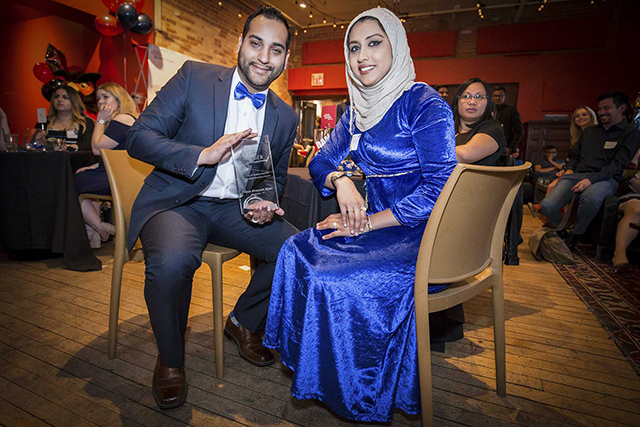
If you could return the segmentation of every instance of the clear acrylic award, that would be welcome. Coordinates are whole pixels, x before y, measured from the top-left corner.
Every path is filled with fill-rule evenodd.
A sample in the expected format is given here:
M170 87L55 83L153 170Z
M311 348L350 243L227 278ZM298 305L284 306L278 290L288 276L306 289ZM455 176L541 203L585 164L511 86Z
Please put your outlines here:
M264 135L257 139L245 139L232 150L232 156L241 212L243 216L255 209L262 209L275 210L279 208L278 197L275 174L268 135Z

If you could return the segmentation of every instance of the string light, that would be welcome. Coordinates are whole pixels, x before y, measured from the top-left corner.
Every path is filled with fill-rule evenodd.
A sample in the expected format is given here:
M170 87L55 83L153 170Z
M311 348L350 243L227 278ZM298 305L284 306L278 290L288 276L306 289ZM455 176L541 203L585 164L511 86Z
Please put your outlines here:
M538 12L541 12L544 8L547 2L547 0L540 0L540 4L538 8Z
M310 11L309 16L310 19L313 19L313 13L314 12Z
M222 1L219 1L218 4L221 8L222 6Z
M333 26L333 28L336 28L337 25L334 21Z
M484 19L484 12L485 4L479 1L476 4L476 8L478 12L479 17L482 19Z
M340 28L343 29L344 29L344 25L341 25Z
M307 33L307 29L305 29L302 31L306 34Z
M306 3L303 1L302 0L299 4L300 7L304 9L305 8L307 7Z
M298 36L298 30L296 29L294 33L295 36Z
M238 17L241 18L242 18L242 13L240 12L238 12Z
M326 17L323 17L323 24L326 24L327 22Z

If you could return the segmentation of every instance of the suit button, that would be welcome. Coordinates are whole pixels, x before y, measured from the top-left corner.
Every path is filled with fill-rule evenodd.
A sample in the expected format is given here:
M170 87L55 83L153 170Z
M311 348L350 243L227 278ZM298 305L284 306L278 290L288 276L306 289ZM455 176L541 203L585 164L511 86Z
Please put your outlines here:
M180 200L178 199L176 199L175 202L176 205L180 204Z
M202 182L201 181L200 186L201 188L205 188L206 187L206 183Z

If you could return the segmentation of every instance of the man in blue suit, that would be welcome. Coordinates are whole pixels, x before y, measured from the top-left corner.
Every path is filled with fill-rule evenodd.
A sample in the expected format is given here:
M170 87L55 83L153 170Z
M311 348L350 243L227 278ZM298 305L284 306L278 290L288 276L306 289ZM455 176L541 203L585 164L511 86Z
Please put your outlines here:
M187 391L184 367L184 344L194 271L200 266L203 249L208 242L237 249L253 256L260 261L247 289L240 297L225 326L225 334L236 342L241 356L255 365L266 366L274 363L274 355L263 346L260 332L264 329L275 263L280 247L297 229L282 218L283 210L262 209L253 211L243 217L240 209L230 148L242 150L242 139L269 135L278 190L282 194L291 149L296 131L297 117L293 109L270 90L269 86L284 70L289 56L290 32L287 20L278 9L263 5L248 17L238 44L238 67L230 68L188 61L163 88L129 131L127 148L130 155L156 167L147 178L133 206L128 241L130 249L139 236L142 242L146 264L145 298L159 350L153 381L153 394L160 409L175 408L185 402Z

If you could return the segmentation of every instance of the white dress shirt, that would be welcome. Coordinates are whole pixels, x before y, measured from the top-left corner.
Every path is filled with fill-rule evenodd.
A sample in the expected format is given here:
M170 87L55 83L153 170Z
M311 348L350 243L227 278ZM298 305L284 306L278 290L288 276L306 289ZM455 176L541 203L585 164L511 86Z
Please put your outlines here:
M250 98L246 97L240 100L234 100L234 92L237 85L241 80L237 68L234 71L230 89L227 116L224 133L228 134L240 132L250 128L257 134L256 140L259 141L262 132L265 115L266 105L266 101L259 110L254 107ZM229 157L228 159L219 163L217 169L216 174L212 182L198 195L209 197L215 197L223 199L234 198L239 198L235 177L233 162L233 157ZM233 149L236 155L242 151L242 142ZM268 89L260 93L267 95Z

